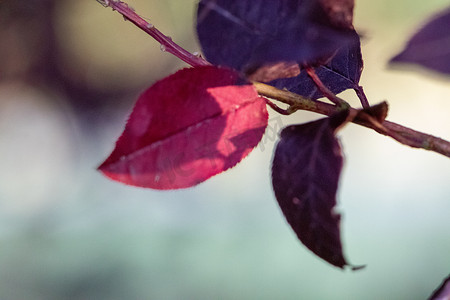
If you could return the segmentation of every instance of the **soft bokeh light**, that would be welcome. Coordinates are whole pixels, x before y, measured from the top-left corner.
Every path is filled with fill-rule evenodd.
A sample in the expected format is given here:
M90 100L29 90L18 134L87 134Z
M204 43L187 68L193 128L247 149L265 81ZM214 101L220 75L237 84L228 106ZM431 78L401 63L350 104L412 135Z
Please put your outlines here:
M355 264L368 264L359 272L341 271L321 261L300 244L282 216L270 187L270 165L275 139L271 134L237 167L191 189L163 192L136 188L109 181L96 171L96 167L111 151L139 91L184 65L169 54L161 52L158 44L116 13L104 8L94 0L74 1L56 1L54 22L58 53L56 68L76 86L85 85L100 92L87 94L74 104L71 89L64 89L59 85L42 87L34 76L32 81L23 74L36 63L31 60L13 60L24 65L0 62L0 300L96 299L425 299L450 271L450 221L450 160L438 154L406 147L390 139L355 125L349 125L340 134L346 158L339 194L344 247L349 260ZM371 103L387 100L390 106L389 120L450 140L450 79L419 68L387 67L387 61L401 49L409 36L432 13L449 4L444 0L420 1L357 1L355 15L356 27L362 32L365 67L361 82ZM135 0L128 3L161 30L191 51L198 51L193 22L196 0ZM307 121L319 117L313 113L299 112L296 116L282 117L272 113L269 126L280 129L280 119L283 125ZM124 92L114 99L98 102L104 90L116 90ZM0 53L12 58L27 51L7 51L3 43ZM357 106L352 91L342 94ZM2 34L22 27L12 26L0 29ZM19 50L22 45L10 36L9 42ZM14 0L0 4L0 13Z

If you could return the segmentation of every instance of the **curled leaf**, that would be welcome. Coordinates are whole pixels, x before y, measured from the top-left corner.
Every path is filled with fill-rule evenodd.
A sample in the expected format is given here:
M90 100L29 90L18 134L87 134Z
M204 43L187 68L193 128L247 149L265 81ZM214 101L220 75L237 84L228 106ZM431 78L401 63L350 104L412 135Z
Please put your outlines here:
M383 123L385 120L388 114L389 107L387 102L384 101L376 105L368 107L368 108L361 110L361 112L366 113L371 116L375 118L379 123Z
M272 182L275 195L282 211L290 225L302 243L309 249L321 258L333 265L342 268L347 264L343 254L340 236L340 214L335 211L337 189L343 162L340 146L334 132L341 126L347 122L348 110L332 117L305 124L288 126L281 133L281 138L276 148L272 166Z
M118 140L115 149L98 169L111 179L132 185L157 189L175 189L193 186L235 165L245 157L260 141L267 125L268 117L265 101L260 98L252 85L242 83L237 72L230 69L211 66L206 66L181 70L155 83L140 96L127 123L124 131Z

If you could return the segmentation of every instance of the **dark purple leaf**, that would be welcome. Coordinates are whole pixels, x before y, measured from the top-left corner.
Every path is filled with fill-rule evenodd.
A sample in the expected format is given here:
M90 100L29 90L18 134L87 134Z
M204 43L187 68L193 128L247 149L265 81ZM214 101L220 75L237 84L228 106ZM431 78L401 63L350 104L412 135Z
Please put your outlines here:
M393 58L392 58L391 62L400 62L417 64L430 69L447 74L450 74L450 7L439 14L435 16L410 39L404 50Z
M337 94L345 90L357 88L358 86L363 67L363 63L360 46L360 39L356 31L352 31L352 43L341 48L329 63L315 68L315 72L324 84L335 94ZM302 71L297 77L291 78L278 79L269 83L274 86L281 89L284 88L309 98L316 99L323 97L323 96L312 80L306 73L306 71Z
M296 61L302 64L313 64L321 65L323 60L326 60L334 55L335 51L345 45L349 44L351 40L351 31L344 31L336 30L336 28L316 25L309 20L302 19L302 16L297 16L295 21L275 36L262 42L254 51L248 63L248 67L251 68L269 63L284 61Z
M335 135L335 130L346 122L348 111L334 116L305 124L286 127L281 133L281 138L275 150L272 168L272 181L275 194L282 211L287 220L302 243L314 253L331 264L341 268L347 264L343 254L340 237L340 215L335 210L337 189L343 162L340 145Z
M282 61L295 61L303 63L312 63L324 57L329 57L339 48L349 42L351 31L334 27L326 14L317 0L251 0L202 0L199 4L197 20L197 30L202 49L207 59L215 65L225 65L243 71L268 63L274 63Z
M429 300L449 300L450 298L450 274L442 283L433 293L430 297Z

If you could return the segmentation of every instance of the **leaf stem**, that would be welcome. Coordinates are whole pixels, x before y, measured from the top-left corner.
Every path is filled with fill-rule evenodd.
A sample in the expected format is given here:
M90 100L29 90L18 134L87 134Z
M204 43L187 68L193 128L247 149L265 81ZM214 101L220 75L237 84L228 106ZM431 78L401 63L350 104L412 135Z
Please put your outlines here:
M392 122L386 121L380 122L377 118L373 117L364 110L370 107L362 87L358 86L355 90L362 103L364 109L360 110L342 105L348 103L339 98L335 100L337 105L333 105L323 102L309 99L300 95L258 82L253 82L253 84L260 95L282 102L290 106L287 110L283 110L272 103L268 104L277 111L283 114L289 114L299 110L305 110L325 115L330 116L344 109L350 109L351 115L355 116L352 122L373 129L379 133L390 137L403 144L416 148L420 148L432 151L450 157L450 142L428 134L422 133ZM162 49L174 55L185 62L194 67L209 65L211 64L201 57L193 54L183 48L177 44L169 37L160 32L156 27L145 20L137 14L124 2L117 0L95 0L106 7L110 7L121 14L128 20L147 33L161 44Z
M313 68L309 66L306 66L305 69L308 75L313 81L316 86L322 94L324 96L327 98L336 105L348 108L350 105L344 100L336 95L330 90L329 90L318 76Z
M294 112L288 109L283 109L279 107L275 104L266 98L262 97L265 101L268 106L270 107L275 111L283 115L289 115L293 113Z
M356 94L360 100L361 103L363 108L369 108L370 106L370 105L363 89L363 87L358 85L354 90L355 90Z

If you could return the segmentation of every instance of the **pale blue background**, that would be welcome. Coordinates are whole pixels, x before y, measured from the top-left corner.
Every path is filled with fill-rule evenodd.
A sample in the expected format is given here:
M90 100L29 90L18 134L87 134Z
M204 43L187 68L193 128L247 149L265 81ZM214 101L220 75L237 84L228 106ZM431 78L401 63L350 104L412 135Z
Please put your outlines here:
M122 129L131 105L98 117L102 126L88 128L74 117L69 107L54 100L61 95L49 95L18 82L0 82L0 300L95 299L425 299L450 271L450 160L438 154L408 148L364 128L350 124L341 134L346 160L339 191L339 206L343 215L342 232L345 251L352 264L367 264L367 268L357 272L341 271L316 258L298 242L279 210L270 185L270 164L274 142L266 139L264 152L259 147L237 167L192 189L162 192L124 186L103 177L94 169L109 153ZM364 36L363 49L366 65L361 81L372 104L387 99L390 105L389 119L450 140L450 80L427 71L386 68L386 61L400 50L407 38L428 15L448 4L445 0L421 1L362 1L357 1L355 23ZM82 0L60 5L59 26L61 43L73 61L73 68L82 66L91 80L108 75L107 84L119 84L127 78L144 87L183 66L168 54L160 52L158 45L111 10L102 8L95 0ZM142 1L129 1L139 13L150 18L151 22L192 51L199 50L192 32L193 1ZM314 114L302 112L282 119L285 125L317 118ZM356 98L350 91L342 95L357 106Z

